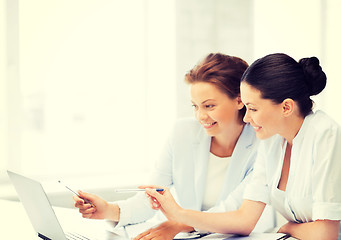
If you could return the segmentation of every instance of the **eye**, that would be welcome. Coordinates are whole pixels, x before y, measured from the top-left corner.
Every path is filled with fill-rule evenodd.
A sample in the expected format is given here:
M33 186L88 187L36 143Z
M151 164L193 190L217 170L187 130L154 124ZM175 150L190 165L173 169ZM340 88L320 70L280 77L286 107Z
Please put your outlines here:
M249 112L250 111L256 112L257 110L253 108L248 108Z
M216 106L212 104L211 104L207 105L204 106L207 108L212 108Z
M192 104L192 106L196 111L198 107L198 106L194 104Z

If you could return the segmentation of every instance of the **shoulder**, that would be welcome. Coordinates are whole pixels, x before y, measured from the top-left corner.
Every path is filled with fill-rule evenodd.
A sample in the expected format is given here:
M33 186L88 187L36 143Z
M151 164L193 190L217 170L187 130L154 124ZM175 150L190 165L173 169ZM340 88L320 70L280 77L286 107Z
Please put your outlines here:
M254 150L256 149L258 145L260 140L256 137L256 134L253 128L250 124L245 124L243 128L242 132L238 140L237 146L243 146L243 148L241 148L244 152L245 148L250 150L254 149ZM241 149L239 148L237 147L237 149Z
M306 117L305 120L307 134L311 135L318 138L319 136L323 136L331 134L335 134L340 135L341 133L341 129L339 124L325 113L324 112L319 110L314 113L311 114Z
M273 150L276 150L283 144L284 138L277 134L269 138L261 140L258 141L260 141L258 149L258 152L263 155L266 155L272 153Z
M256 143L258 144L259 140L256 136L256 134L253 128L250 124L245 124L245 125L242 132L241 137L241 138L245 138L249 140L251 144Z

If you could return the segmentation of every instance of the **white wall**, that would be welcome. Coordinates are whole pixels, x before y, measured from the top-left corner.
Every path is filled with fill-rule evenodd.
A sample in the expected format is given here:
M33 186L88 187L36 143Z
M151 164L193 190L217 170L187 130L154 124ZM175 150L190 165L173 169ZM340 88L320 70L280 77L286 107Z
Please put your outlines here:
M327 0L326 3L326 13L324 14L325 20L325 29L323 33L325 37L323 42L324 46L324 50L325 58L323 64L323 66L328 78L327 83L326 91L324 95L325 99L324 101L323 108L336 120L341 124L341 111L338 106L340 100L341 78L340 67L341 45L341 29L340 27L341 17L340 13L341 9L341 1L337 0Z

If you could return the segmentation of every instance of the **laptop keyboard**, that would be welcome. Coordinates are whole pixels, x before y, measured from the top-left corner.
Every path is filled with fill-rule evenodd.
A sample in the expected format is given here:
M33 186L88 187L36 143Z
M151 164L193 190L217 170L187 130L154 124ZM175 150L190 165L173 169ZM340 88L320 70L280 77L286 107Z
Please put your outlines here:
M66 238L69 240L90 240L90 239L77 233L71 232L67 232L66 234Z

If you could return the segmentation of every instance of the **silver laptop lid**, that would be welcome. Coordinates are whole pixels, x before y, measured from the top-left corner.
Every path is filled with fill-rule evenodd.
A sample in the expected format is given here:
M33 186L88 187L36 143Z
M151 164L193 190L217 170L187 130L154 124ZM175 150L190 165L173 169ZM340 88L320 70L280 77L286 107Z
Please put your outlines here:
M41 184L34 180L8 170L7 172L16 190L19 197L35 230L40 237L44 239L50 239L67 240L64 233L53 209Z

